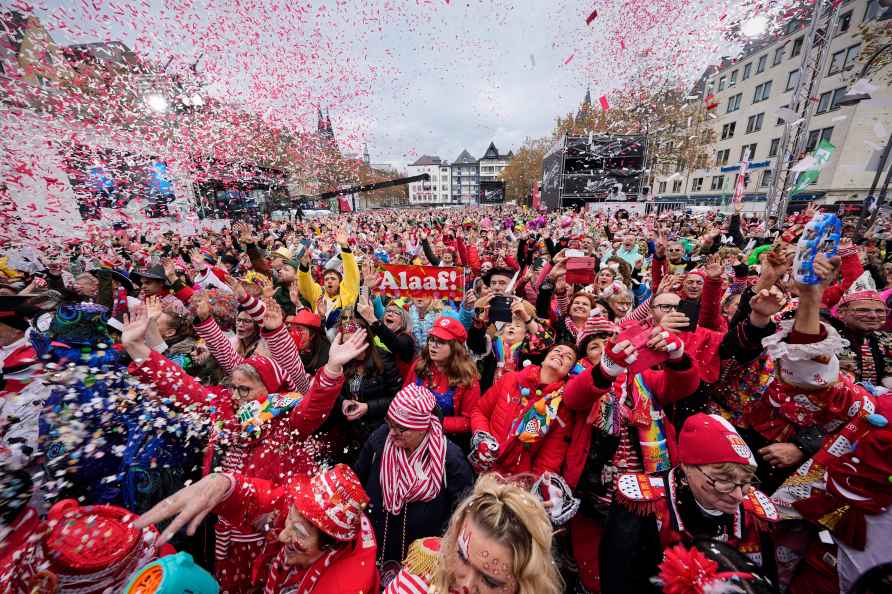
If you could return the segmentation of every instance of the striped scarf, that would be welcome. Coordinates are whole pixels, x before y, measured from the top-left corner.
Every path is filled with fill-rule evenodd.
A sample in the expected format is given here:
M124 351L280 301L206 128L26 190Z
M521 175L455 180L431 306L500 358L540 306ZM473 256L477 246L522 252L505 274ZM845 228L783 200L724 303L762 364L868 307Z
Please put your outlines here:
M441 422L432 412L436 403L434 395L422 386L410 384L397 393L388 410L388 420L406 429L427 431L424 439L411 453L393 443L392 435L388 434L384 446L379 477L384 498L384 508L393 515L400 514L405 504L415 501L430 501L438 496L444 483L445 473L445 460L447 444Z
M439 420L434 419L424 439L418 447L410 454L404 449L394 445L390 436L386 438L382 458L380 479L384 498L384 507L391 514L398 515L405 504L415 501L430 501L438 496L443 485L445 473L446 440Z
M643 466L646 473L662 472L668 470L671 466L665 427L665 416L649 388L644 381L643 375L639 373L631 381L635 414L635 425L637 426Z

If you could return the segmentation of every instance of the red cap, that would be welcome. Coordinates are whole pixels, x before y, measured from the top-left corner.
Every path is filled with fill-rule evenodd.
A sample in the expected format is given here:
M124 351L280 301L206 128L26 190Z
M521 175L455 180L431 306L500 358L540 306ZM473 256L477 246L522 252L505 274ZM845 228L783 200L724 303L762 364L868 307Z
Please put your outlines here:
M703 413L697 413L686 420L679 436L679 459L682 464L693 465L719 464L729 462L756 467L756 461L749 447L728 421L717 415L710 415Z
M359 530L364 508L369 504L369 499L353 470L345 464L338 464L332 468L321 472L311 478L299 477L289 486L290 501L304 517L325 533L341 541L353 541Z
M462 323L454 318L446 316L441 316L435 322L429 334L443 340L454 340L460 342L464 342L467 338L467 332Z
M51 562L50 570L58 577L63 591L74 591L97 594L108 591L120 591L133 572L155 558L157 553L154 543L157 532L153 526L140 531L132 527L132 521L136 519L136 515L123 508L109 505L101 505L80 507L75 499L59 501L47 512L52 529L45 541L46 552Z
M269 393L277 393L286 388L287 374L283 368L270 358L263 356L252 356L244 360L244 362L254 368L258 373L266 388Z
M867 300L876 301L880 303L884 303L881 295L878 291L872 290L866 290L850 293L845 293L837 305L842 306L855 301Z
M296 324L309 327L316 328L317 330L321 329L321 318L317 315L307 308L302 308L296 312L296 314L288 317L286 321L290 324Z

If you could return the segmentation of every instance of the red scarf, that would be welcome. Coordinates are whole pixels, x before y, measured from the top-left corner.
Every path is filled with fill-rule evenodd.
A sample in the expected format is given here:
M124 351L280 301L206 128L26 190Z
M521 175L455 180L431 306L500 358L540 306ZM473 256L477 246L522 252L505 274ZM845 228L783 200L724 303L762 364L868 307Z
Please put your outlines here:
M438 496L443 486L445 473L445 459L447 443L443 431L441 423L435 419L420 445L410 455L406 449L394 446L390 435L386 438L382 458L380 476L385 508L390 514L399 515L405 504L415 501L430 501Z

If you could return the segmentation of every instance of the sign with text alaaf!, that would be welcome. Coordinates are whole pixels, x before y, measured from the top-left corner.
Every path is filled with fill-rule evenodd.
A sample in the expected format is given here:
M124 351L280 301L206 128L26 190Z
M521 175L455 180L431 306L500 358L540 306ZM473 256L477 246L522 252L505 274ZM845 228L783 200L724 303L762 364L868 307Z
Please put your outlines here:
M381 281L377 289L380 294L393 297L427 297L457 300L462 299L464 291L464 270L460 267L445 267L410 265L382 265L379 271Z

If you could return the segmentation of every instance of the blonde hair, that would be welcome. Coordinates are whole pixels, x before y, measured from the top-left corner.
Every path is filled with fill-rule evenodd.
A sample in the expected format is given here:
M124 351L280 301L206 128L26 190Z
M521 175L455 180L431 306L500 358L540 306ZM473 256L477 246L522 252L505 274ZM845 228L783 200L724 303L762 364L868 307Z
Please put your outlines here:
M560 594L563 590L563 583L552 554L553 530L549 519L540 501L527 491L513 484L504 482L492 473L478 478L472 493L457 508L450 519L449 526L441 542L440 553L431 586L431 593L446 594L450 591L451 575L447 567L446 556L456 552L458 534L466 518L470 518L487 536L511 550L513 555L513 575L517 581L519 594Z

